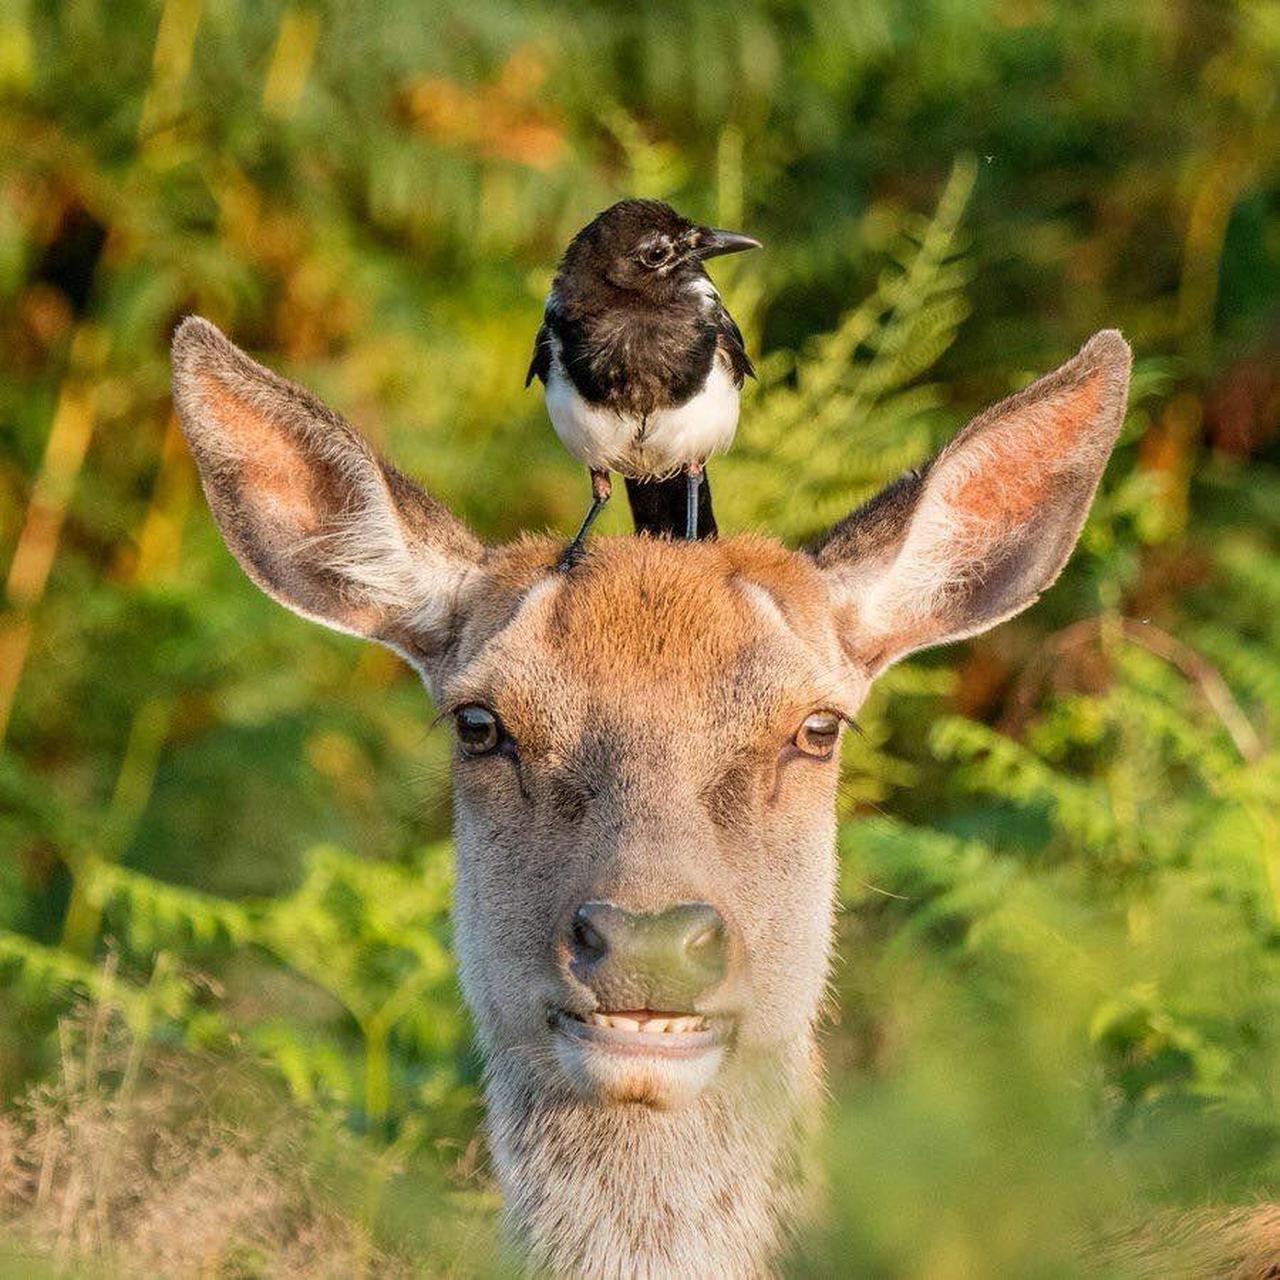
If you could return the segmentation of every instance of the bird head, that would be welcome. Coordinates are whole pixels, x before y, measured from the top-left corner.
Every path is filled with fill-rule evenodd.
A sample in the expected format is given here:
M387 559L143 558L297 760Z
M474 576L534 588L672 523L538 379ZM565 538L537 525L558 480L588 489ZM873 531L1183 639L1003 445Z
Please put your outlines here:
M702 263L713 257L759 247L761 242L743 234L695 224L661 200L630 199L618 202L602 212L573 238L561 264L561 278L587 285L589 281L603 278L616 288L658 302L666 301L698 278L706 278Z

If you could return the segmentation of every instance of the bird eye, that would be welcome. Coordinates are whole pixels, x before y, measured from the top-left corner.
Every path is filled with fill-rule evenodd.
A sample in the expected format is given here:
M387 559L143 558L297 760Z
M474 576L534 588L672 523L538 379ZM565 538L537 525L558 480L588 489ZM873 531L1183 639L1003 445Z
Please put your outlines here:
M662 240L646 245L640 252L640 258L645 267L656 268L664 264L669 258L671 254L671 246Z
M822 760L831 759L838 740L841 720L834 712L820 711L811 714L805 719L797 732L794 742L797 749L807 756Z
M454 715L457 737L463 754L469 757L485 756L495 751L502 743L506 735L501 722L495 714L487 708L478 704L469 704L458 709Z

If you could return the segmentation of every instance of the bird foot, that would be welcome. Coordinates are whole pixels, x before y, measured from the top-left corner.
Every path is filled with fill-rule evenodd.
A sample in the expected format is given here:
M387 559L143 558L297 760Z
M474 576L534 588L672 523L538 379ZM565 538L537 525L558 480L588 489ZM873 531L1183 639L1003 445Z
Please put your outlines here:
M577 533L560 557L557 566L559 571L568 572L580 561L585 553L585 540L590 529L603 507L609 500L612 491L611 480L608 472L593 470L591 474L593 499L586 515Z

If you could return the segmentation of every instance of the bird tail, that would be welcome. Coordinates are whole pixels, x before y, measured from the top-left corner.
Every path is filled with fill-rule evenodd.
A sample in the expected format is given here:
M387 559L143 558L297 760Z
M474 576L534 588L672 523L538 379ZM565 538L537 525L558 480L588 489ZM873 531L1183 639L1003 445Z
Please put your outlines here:
M679 474L659 479L642 479L626 478L626 487L636 533L681 538L685 537L687 488L685 474ZM705 473L699 490L698 539L714 539L718 531L713 511L709 475Z

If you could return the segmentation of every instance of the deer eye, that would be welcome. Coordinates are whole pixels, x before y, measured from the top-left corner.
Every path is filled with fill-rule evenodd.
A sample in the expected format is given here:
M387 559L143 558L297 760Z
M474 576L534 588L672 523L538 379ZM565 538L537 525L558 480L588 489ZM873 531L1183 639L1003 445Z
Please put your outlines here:
M643 247L639 254L641 262L648 268L655 269L661 266L670 258L672 250L670 244L665 241L656 241Z
M798 730L794 740L795 745L800 752L815 759L825 760L831 758L838 740L841 720L834 712L820 711L808 715Z
M469 704L459 708L454 714L457 737L463 754L469 757L485 756L497 750L507 736L505 730L496 714L487 708L478 704Z

